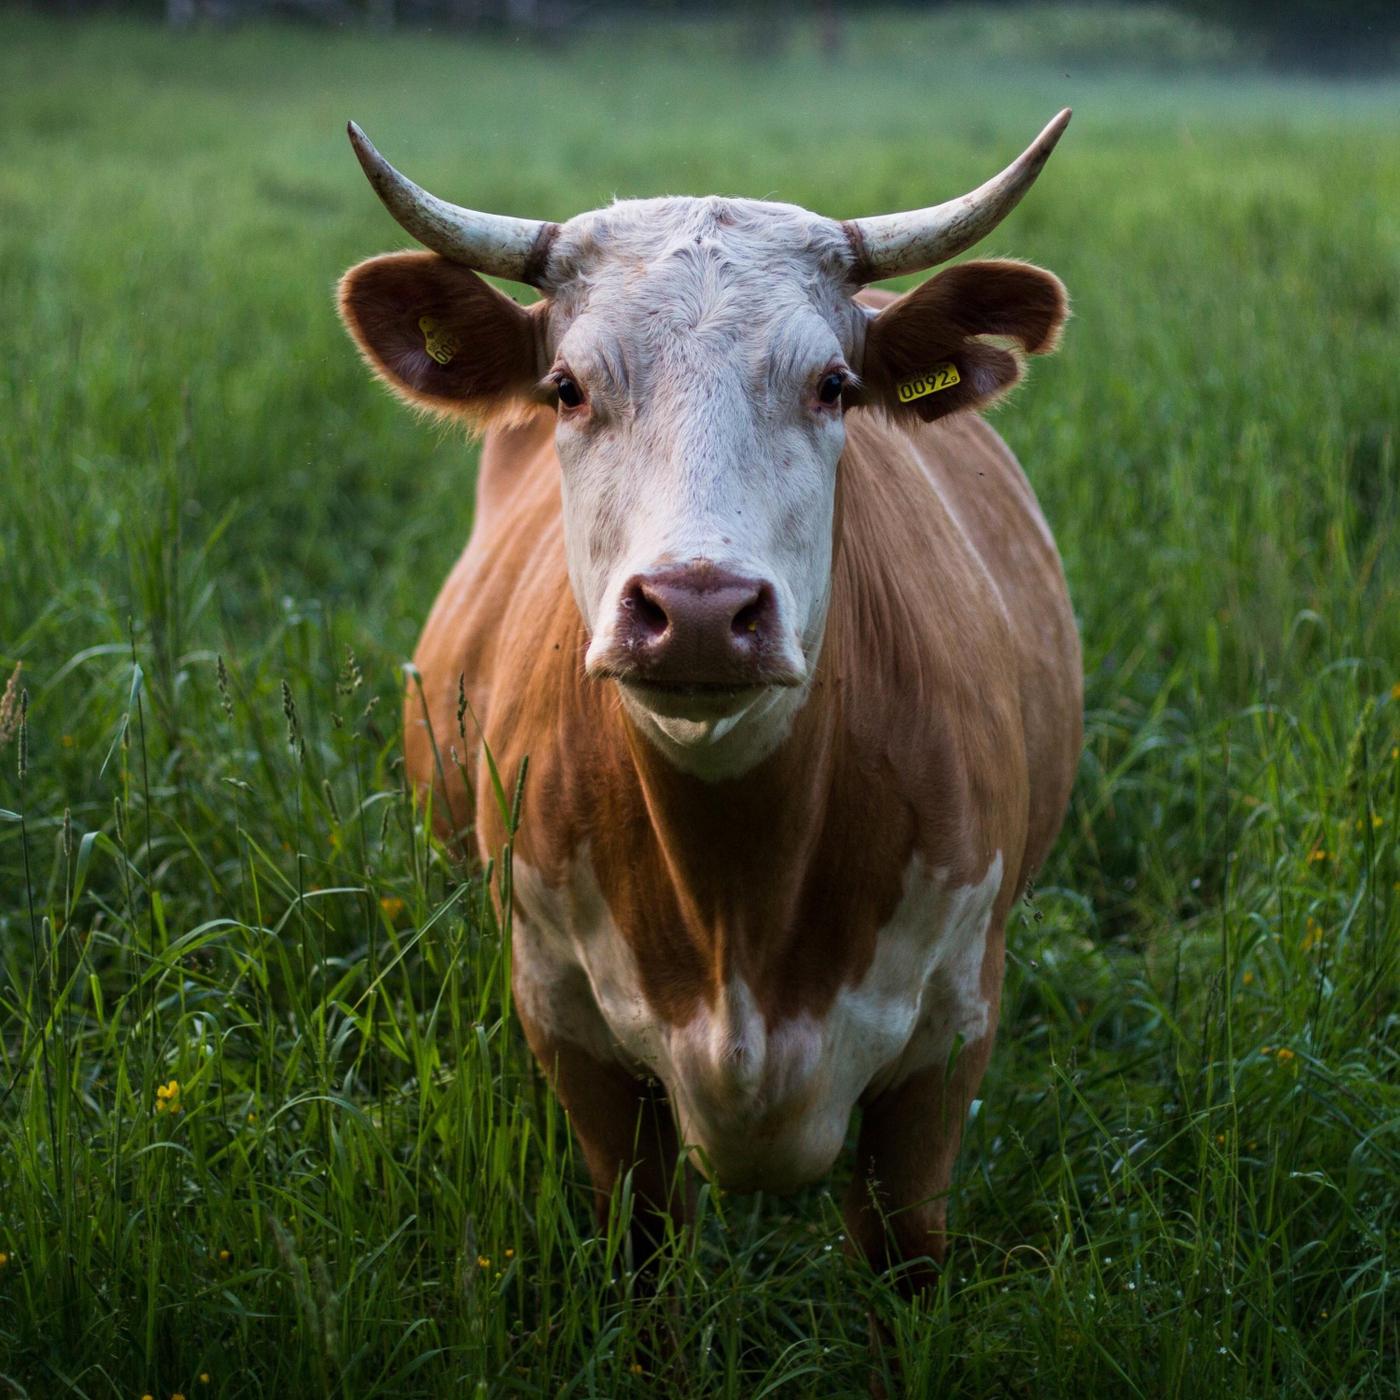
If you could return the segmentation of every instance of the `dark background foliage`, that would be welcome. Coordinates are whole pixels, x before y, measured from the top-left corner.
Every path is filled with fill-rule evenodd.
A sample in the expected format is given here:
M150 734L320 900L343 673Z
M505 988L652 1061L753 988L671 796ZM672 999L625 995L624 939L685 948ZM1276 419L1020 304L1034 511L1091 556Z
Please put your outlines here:
M274 16L305 23L520 31L541 43L563 43L580 26L592 27L641 18L676 22L732 14L744 18L759 49L778 53L798 30L812 31L822 49L835 56L843 49L845 21L870 11L900 9L925 12L945 7L941 0L891 5L885 0L633 0L30 0L31 9L75 16L97 10L119 10L165 16L172 25L233 24L247 19ZM1197 17L1237 39L1245 53L1270 66L1343 73L1377 71L1394 65L1400 43L1400 4L1393 0L1178 0L1166 6L1147 0L1157 8L1172 8ZM1017 0L984 0L988 8L1011 8ZM1116 0L1121 4L1142 4L1142 0Z

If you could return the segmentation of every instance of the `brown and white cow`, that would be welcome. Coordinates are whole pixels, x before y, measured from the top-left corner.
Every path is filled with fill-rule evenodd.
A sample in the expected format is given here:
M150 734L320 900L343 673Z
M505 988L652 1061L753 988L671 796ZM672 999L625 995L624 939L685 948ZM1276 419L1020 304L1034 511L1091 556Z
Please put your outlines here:
M823 1176L840 1152L853 1108L862 1106L858 1167L846 1209L853 1244L880 1266L943 1254L946 1193L967 1108L988 1062L997 1023L1008 912L1050 849L1065 810L1081 740L1081 657L1058 554L1029 484L1000 437L975 414L1019 379L1022 353L1052 350L1067 312L1063 288L1053 275L1014 261L960 263L898 299L862 286L938 264L985 236L1028 189L1069 119L1064 111L1011 167L970 195L931 209L839 223L786 204L716 197L623 201L557 225L476 213L439 201L393 171L352 124L359 160L392 214L433 252L383 255L354 267L341 282L341 315L372 369L410 403L487 428L471 539L434 605L415 657L427 701L407 704L407 764L446 830L473 823L483 856L506 835L480 750L457 763L459 678L500 772L530 760L526 818L514 844L513 997L530 1045L568 1111L603 1207L625 1169L647 1207L684 1215L671 1188L680 1151L726 1187L785 1191ZM535 285L544 297L526 309L482 281L478 271Z

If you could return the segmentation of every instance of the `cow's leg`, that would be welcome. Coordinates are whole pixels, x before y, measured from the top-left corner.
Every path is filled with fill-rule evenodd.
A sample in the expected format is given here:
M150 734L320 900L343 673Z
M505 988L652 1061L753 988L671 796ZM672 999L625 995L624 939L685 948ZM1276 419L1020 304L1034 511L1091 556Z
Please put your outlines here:
M685 1224L689 1206L686 1174L678 1172L679 1146L671 1110L664 1094L619 1066L599 1062L585 1052L562 1046L556 1060L555 1089L568 1114L586 1160L594 1190L595 1211L600 1227L605 1227L617 1182L630 1170L634 1200L629 1230L634 1266L642 1269L664 1241L668 1219L675 1227Z
M641 1266L664 1240L666 1218L680 1224L687 1218L689 1202L676 1168L680 1151L669 1105L659 1088L637 1077L613 1057L614 1038L599 1010L590 983L563 940L552 937L541 926L517 913L513 930L512 984L514 1008L532 1051L568 1115L590 1174L599 1224L605 1227L615 1186L631 1170L634 1201L630 1230L633 1260Z
M616 1185L631 1170L634 1201L628 1235L635 1267L641 1269L664 1241L666 1220L681 1226L689 1213L685 1177L676 1173L680 1147L666 1096L619 1065L600 1059L580 1046L551 1035L522 1015L528 1042L567 1114L588 1168L594 1192L595 1213L601 1228L606 1226Z
M934 1284L946 1253L947 1195L968 1109L989 1061L994 1035L990 1028L976 1041L963 1045L949 1064L933 1065L917 1071L864 1106L855 1173L845 1203L845 1217L852 1248L881 1271L909 1265L899 1273L899 1289L909 1295Z

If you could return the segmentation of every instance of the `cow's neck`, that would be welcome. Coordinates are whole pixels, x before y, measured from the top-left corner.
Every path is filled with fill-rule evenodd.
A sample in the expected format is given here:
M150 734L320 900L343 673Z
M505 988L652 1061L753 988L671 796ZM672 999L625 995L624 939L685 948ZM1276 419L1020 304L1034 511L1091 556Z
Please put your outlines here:
M828 832L816 814L824 814L833 777L832 736L837 717L826 687L816 684L801 707L785 715L783 737L765 756L730 777L701 776L679 765L628 718L629 747L655 847L691 939L704 947L719 982L754 959L761 941L765 960L780 952L772 940L797 927L809 870Z

